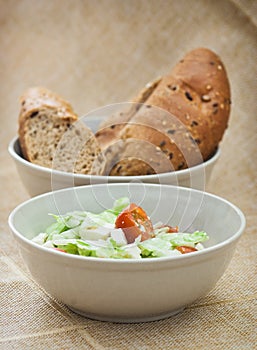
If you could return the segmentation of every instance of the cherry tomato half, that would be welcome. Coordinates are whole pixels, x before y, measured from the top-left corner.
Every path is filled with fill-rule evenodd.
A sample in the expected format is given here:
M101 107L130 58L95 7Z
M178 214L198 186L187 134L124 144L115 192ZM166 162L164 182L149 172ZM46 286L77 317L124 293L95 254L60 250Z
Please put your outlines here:
M138 236L141 235L141 241L146 240L152 237L153 232L153 228L152 223L145 211L134 203L131 203L128 207L123 210L118 216L115 223L115 228L122 228L125 235L128 243L133 243Z
M197 249L192 247L182 246L180 246L175 248L183 254L189 253L197 251Z

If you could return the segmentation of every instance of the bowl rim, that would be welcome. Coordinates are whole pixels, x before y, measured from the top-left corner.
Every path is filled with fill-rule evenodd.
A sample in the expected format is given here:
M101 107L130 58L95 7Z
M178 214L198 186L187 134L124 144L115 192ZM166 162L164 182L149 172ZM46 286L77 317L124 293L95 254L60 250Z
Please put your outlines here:
M240 226L236 232L229 238L219 243L200 251L176 256L160 257L153 259L132 259L126 258L122 259L90 257L70 254L65 254L56 250L41 246L21 234L16 228L13 221L16 214L21 208L32 202L40 200L45 197L50 197L62 192L79 191L87 188L89 190L96 187L104 187L135 186L142 186L138 183L129 184L127 183L109 183L107 184L97 184L66 188L38 195L27 200L21 203L13 209L8 218L8 223L11 230L17 240L21 240L23 243L47 254L52 254L61 258L67 259L71 259L74 261L89 262L94 263L115 265L118 264L127 264L131 265L136 264L144 265L153 264L157 264L162 262L177 261L186 261L193 259L197 259L201 256L203 257L222 249L236 241L242 235L246 225L246 218L242 211L235 205L226 199L211 193L190 188L159 184L145 183L144 186L149 187L154 187L171 188L186 192L193 192L211 197L224 203L234 210L240 219Z
M150 179L148 180L160 178L161 179L167 176L177 177L178 175L183 178L189 174L203 168L216 162L216 160L220 157L221 151L219 146L215 153L206 161L189 168L184 169L171 172L159 173L160 174L142 175L119 176L101 175L95 175L83 174L71 173L53 169L45 167L32 163L24 158L15 151L15 146L19 141L19 136L15 136L10 142L8 146L8 152L17 162L21 163L29 168L42 172L49 175L58 175L64 177L68 177L72 176L74 179L95 179L102 180L111 179L112 182L121 182L126 180L126 182L135 180L137 179L141 180Z

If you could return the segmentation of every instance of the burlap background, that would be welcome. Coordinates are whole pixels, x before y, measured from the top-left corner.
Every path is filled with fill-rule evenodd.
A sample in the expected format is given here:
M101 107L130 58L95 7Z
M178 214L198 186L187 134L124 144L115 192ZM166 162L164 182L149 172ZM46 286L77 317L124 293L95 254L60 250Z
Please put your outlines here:
M94 1L86 0L45 0L0 0L0 90L1 130L0 176L1 196L0 225L0 311L1 315L0 344L1 349L110 349L253 349L256 342L256 241L257 183L256 179L257 129L256 105L257 17L256 1L246 0L195 0L161 1L111 0ZM7 224L8 213L19 203L29 198L20 181L14 165L7 152L7 145L17 132L18 98L25 88L35 85L43 85L59 93L71 102L80 115L98 107L115 102L126 101L148 81L168 71L185 52L199 46L206 46L216 51L223 59L231 81L233 105L229 128L222 143L222 155L215 169L207 190L227 198L242 209L247 219L247 227L228 270L212 292L177 316L161 321L144 324L127 325L97 322L77 316L36 286L21 261L16 244L10 234Z

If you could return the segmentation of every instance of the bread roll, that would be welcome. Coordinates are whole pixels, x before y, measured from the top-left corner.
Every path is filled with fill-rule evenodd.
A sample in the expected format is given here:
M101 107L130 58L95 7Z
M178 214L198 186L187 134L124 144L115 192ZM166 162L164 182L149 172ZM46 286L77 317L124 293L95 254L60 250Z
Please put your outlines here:
M166 166L152 166L151 159L155 159L160 149L171 164L171 169L178 170L193 166L209 159L216 151L228 124L230 109L230 90L229 83L225 68L220 58L211 50L204 48L198 48L188 53L173 69L170 73L162 77L154 87L147 94L141 93L147 98L140 100L144 102L129 118L119 119L120 126L113 140L108 133L110 128L115 129L112 118L108 121L105 128L99 131L96 135L104 149L104 154L108 153L107 162L111 159L117 159L116 163L112 162L112 170L108 164L104 167L110 171L110 175L143 175L151 173L167 171L166 162L160 162ZM137 142L151 143L156 146L148 155L149 167L144 166L146 161L142 160L142 166L140 170L140 159L138 152ZM117 150L115 144L117 140L122 140L123 146L120 141ZM128 142L130 147L126 147ZM130 149L128 156L128 148Z

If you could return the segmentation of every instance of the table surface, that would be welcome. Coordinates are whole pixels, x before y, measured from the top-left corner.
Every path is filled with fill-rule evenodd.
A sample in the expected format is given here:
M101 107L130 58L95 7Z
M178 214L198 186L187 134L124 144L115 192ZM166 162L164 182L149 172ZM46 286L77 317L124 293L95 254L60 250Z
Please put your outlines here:
M246 0L223 1L199 0L190 3L186 0L174 1L113 0L107 1L46 1L18 0L8 1L0 0L0 67L1 87L0 91L1 123L0 180L1 192L0 229L0 312L1 316L0 341L1 349L160 349L253 349L256 342L256 255L257 171L256 62L257 14L256 1ZM7 224L8 215L15 206L29 198L20 180L14 164L7 152L8 143L17 133L17 121L19 110L18 97L28 86L43 85L59 93L71 102L80 116L93 109L112 103L126 101L148 81L168 71L186 51L199 46L209 47L221 56L227 68L232 90L232 109L229 126L221 144L221 157L216 165L206 190L228 199L240 208L246 216L247 226L229 266L224 275L211 292L176 316L156 322L132 324L118 324L95 321L76 315L58 301L53 299L35 284L25 267Z

